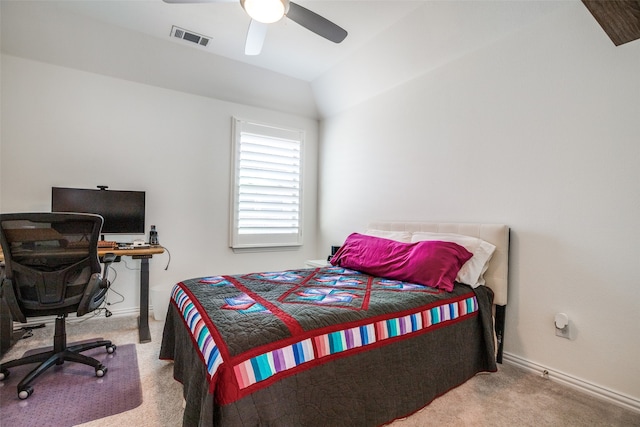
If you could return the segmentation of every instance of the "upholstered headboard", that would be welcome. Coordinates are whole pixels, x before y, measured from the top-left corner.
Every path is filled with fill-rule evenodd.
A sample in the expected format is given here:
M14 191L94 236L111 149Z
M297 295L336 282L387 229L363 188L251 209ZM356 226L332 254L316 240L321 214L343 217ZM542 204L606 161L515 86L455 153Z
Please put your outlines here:
M390 231L455 233L482 239L496 246L495 252L491 258L488 268L484 275L486 282L486 286L490 287L494 293L494 304L502 306L507 305L508 287L508 267L509 245L509 227L502 224L458 223L407 222L391 221L375 221L368 224L368 229L373 229Z

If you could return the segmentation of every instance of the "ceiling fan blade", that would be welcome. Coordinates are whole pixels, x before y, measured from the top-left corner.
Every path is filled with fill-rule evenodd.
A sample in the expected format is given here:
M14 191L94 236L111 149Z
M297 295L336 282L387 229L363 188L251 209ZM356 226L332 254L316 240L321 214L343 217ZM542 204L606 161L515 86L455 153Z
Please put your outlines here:
M348 33L344 29L323 17L295 3L290 2L289 9L286 14L287 17L300 25L317 34L335 43L340 43L345 39Z
M262 49L264 41L266 36L268 25L252 19L249 26L246 39L245 48L245 55L259 55Z

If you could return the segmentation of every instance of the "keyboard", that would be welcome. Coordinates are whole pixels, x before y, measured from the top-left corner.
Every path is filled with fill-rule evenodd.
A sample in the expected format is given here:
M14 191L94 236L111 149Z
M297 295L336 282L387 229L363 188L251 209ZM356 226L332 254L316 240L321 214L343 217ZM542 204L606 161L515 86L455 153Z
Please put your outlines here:
M145 249L151 247L148 245L123 245L116 248L119 250L130 250L141 249Z

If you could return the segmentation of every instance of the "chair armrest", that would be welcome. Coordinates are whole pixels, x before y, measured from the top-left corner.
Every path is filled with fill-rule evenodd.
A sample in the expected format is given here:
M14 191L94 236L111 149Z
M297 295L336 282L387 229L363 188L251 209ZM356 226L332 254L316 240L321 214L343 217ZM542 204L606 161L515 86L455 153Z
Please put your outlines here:
M104 254L102 258L102 261L105 265L113 263L116 259L116 254L114 253L109 252L109 253Z
M115 261L117 257L116 254L110 252L105 254L104 254L102 258L102 262L104 265L102 276L102 280L101 287L104 288L108 288L109 286L108 275L108 270L111 264Z

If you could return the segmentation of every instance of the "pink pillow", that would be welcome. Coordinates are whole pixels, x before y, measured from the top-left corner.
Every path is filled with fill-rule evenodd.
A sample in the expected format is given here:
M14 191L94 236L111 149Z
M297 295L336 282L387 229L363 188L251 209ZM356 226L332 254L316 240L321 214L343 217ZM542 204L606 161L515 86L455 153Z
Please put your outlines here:
M364 235L357 233L351 233L339 250L330 260L331 264L363 272L371 275L409 282L442 289L448 292L452 291L457 273L467 260L472 257L472 253L456 243L440 241L424 241L413 243L404 243L387 239Z

